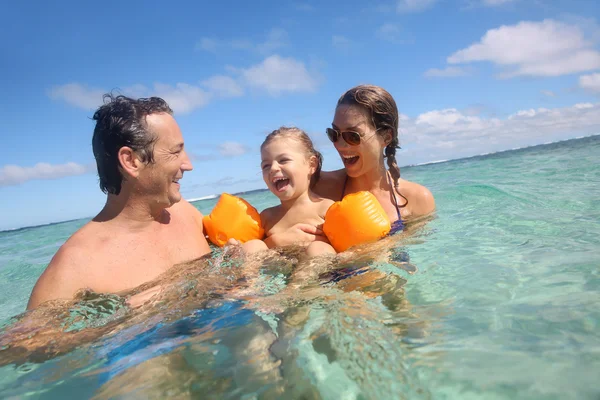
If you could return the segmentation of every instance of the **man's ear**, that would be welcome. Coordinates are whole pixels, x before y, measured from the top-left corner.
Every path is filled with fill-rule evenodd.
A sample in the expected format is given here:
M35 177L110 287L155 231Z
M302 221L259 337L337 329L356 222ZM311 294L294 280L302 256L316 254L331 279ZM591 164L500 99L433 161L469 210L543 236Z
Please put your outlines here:
M129 147L124 146L120 148L118 152L118 157L119 163L123 172L124 176L130 176L136 178L139 174L140 168L142 164L140 160L137 156L135 152Z

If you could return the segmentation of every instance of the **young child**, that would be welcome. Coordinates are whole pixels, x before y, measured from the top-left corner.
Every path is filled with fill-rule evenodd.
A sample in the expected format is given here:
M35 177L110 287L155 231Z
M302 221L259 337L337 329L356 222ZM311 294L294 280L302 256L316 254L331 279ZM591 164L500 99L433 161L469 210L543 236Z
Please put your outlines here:
M315 149L311 140L305 132L297 128L281 127L268 135L261 146L261 166L263 178L270 191L280 199L281 204L264 210L260 215L266 238L276 233L285 231L299 223L309 224L318 227L323 225L325 214L334 201L317 196L311 189L318 182L322 161L322 155ZM308 245L306 251L308 256L312 256L337 253L330 244L320 241L315 241ZM265 250L269 247L266 243L260 240L253 240L243 244L243 249L249 253Z

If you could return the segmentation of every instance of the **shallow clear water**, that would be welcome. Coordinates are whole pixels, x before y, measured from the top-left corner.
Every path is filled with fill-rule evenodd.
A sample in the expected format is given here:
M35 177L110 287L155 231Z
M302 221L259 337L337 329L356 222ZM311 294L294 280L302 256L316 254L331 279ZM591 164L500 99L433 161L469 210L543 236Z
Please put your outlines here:
M234 296L236 268L244 268L218 256L208 271L194 267L181 274L185 279L171 279L172 296L144 314L99 320L96 337L83 340L54 357L18 358L7 346L0 350L0 397L23 396L51 398L76 397L159 397L172 396L214 398L284 398L599 399L597 379L600 369L600 171L600 135L562 143L403 170L403 177L425 184L436 195L437 217L408 237L399 235L339 267L361 268L354 278L338 279L324 273L321 282L287 295L285 260L274 260L264 269L254 291ZM0 233L0 323L23 311L33 284L61 243L85 221L72 222ZM258 209L275 204L274 196L263 192L244 196ZM54 339L56 343L89 331L69 322L72 331ZM216 199L195 203L205 214L213 208ZM76 319L88 309L81 305L68 317ZM411 275L405 271L408 259L419 270ZM117 303L102 299L110 308Z

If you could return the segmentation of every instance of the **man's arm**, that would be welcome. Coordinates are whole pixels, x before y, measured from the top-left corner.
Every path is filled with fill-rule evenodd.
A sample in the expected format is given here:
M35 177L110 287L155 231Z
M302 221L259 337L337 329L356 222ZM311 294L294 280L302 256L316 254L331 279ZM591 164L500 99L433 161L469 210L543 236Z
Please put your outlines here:
M55 255L46 269L41 275L33 289L27 307L28 310L35 308L42 303L50 300L63 299L71 299L77 290L85 286L81 276L75 272L76 260L75 254L76 250L64 245L63 245Z

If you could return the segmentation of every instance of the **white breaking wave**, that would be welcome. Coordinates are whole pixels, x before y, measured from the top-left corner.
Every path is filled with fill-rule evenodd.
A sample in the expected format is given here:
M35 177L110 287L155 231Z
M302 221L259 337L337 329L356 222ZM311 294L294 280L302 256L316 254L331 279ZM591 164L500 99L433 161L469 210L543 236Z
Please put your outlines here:
M443 160L427 161L429 162L427 162L410 165L411 166L421 166L426 165L442 163L450 161L446 159Z
M197 198L190 199L186 199L186 201L191 202L193 202L203 200L213 199L218 197L218 195L216 194L212 194L210 195L209 195Z

